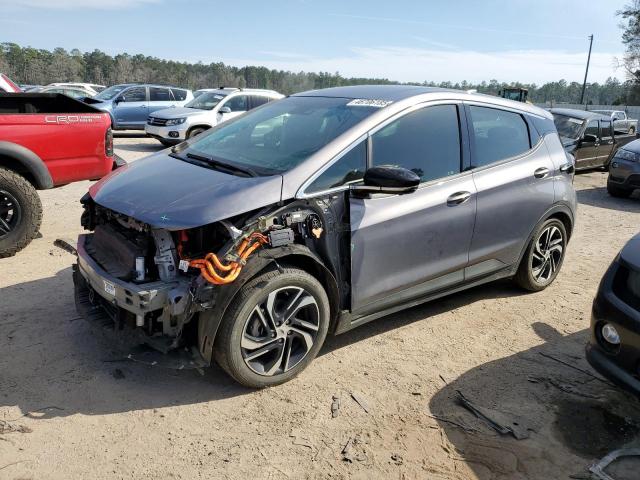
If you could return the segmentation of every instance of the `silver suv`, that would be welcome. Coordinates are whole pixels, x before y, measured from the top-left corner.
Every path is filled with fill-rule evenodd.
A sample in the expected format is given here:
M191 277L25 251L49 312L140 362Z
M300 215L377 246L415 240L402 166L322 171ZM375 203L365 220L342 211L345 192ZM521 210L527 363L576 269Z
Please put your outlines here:
M228 88L222 88L211 90L201 90L199 95L181 108L170 108L157 111L150 115L145 126L145 131L148 135L157 139L164 145L174 145L201 133L215 126L271 101L283 98L282 94L271 90Z
M252 388L284 383L303 370L318 353L328 333L342 333L379 317L441 296L501 278L511 278L527 291L539 291L554 281L561 267L574 223L576 200L573 184L573 160L562 148L551 114L528 104L458 91L408 86L357 86L305 92L269 104L216 127L183 144L134 163L95 184L83 200L85 211L82 222L88 232L79 236L74 277L78 309L89 318L109 324L121 334L149 344L178 367L209 365L214 360L237 381Z

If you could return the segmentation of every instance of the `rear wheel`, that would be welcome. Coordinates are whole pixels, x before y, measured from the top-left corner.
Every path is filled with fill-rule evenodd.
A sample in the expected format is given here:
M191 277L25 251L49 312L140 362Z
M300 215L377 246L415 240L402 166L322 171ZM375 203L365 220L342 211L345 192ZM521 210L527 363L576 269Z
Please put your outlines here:
M238 382L247 387L260 388L284 383L297 375L315 358L325 339L328 329L330 314L328 297L323 287L316 278L302 270L286 267L283 272L271 271L264 273L243 286L228 309L216 336L214 353L217 363Z
M632 191L631 189L622 188L611 183L612 182L607 182L607 190L610 195L617 198L627 198L631 195Z
M522 259L514 279L517 284L528 291L539 291L544 289L554 281L563 263L567 242L567 236L564 224L559 219L551 218L542 223L536 230L530 243Z
M42 206L36 190L25 178L8 169L0 168L0 258L12 256L29 244L38 233L42 218Z
M629 129L629 133L630 135L635 134L636 129L634 128L636 127L631 126Z

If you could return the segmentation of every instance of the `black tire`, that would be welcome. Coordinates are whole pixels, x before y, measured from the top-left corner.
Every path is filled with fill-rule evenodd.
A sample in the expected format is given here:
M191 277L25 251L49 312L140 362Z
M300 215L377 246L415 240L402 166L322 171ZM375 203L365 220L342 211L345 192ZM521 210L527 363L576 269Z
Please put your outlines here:
M635 134L635 127L631 126L629 129L629 130L628 134L631 135Z
M540 291L548 287L555 279L561 268L565 256L567 243L568 238L564 224L559 220L555 218L550 218L540 224L536 229L521 261L514 279L515 283L524 289L533 292ZM553 253L549 254L536 249L537 242L544 241L544 236L547 231L556 232L556 229L561 237L560 245L561 249L559 259L556 255L557 250L554 245ZM542 265L540 277L536 275L536 265ZM549 271L549 275L545 278L544 274L546 271L544 265L548 265Z
M175 142L171 142L166 140L160 139L158 139L163 146L168 147L175 145Z
M0 259L12 256L27 246L38 234L42 219L42 205L36 190L25 178L10 170L0 168L0 227ZM9 226L8 233L5 232Z
M242 287L226 311L215 340L214 357L219 366L240 384L252 388L261 388L281 384L293 378L306 368L318 353L326 337L330 320L330 307L327 295L321 283L313 276L302 270L294 268L285 268L281 271L268 271L256 277ZM258 350L243 354L244 348L240 345L247 337L244 331L249 329L253 322L259 324L255 319L255 310L266 302L270 295L276 295L288 289L298 289L315 301L315 306L310 306L317 315L315 335L311 348L302 345L306 353L295 353L301 357L294 366L287 370L288 363L294 353L292 345L294 343L300 347L303 341L295 335L273 340L276 328L269 330L263 329L263 345L273 345L274 366L279 363L283 371L272 374L256 372L255 368L250 367L248 356ZM288 345L290 350L283 366L284 353L280 355L280 349L286 350ZM270 349L262 358L272 354ZM257 334L249 338L259 339ZM264 318L274 318L267 314ZM283 321L282 328L287 328Z
M607 182L607 190L610 195L617 198L628 198L632 194L633 190L620 187L615 185L610 182Z
M205 131L207 129L203 127L195 127L189 131L187 135L187 139L189 139Z

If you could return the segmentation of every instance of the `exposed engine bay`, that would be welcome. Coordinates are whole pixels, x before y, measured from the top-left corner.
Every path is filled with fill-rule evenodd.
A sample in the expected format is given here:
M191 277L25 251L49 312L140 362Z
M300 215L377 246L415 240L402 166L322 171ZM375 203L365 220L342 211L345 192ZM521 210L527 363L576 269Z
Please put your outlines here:
M80 235L78 242L78 262L74 275L78 308L83 309L87 316L99 316L102 323L121 331L133 329L138 340L164 353L183 347L194 348L209 363L215 334L227 304L243 283L265 267L280 268L294 257L318 271L319 276L324 277L337 302L335 311L345 307L342 303L348 301L349 245L348 211L344 194L337 194L327 198L295 201L285 205L276 205L196 228L173 231L152 226L96 204L89 195L83 197L84 212L82 218L82 226L91 233Z

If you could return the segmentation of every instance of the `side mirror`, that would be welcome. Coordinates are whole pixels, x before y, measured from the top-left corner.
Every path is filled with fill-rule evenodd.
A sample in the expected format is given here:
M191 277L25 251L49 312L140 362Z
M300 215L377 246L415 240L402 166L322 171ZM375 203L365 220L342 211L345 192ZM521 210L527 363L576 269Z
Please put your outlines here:
M584 134L582 140L585 142L593 143L597 143L598 139L599 138L595 135L591 134Z
M231 109L229 107L223 106L218 111L219 114L224 114L231 113Z
M118 97L117 96L115 100L114 98L114 103L117 104L125 101L125 97L126 96L122 95Z
M358 193L374 193L397 194L405 194L414 192L418 187L420 183L420 177L413 171L400 167L390 166L380 166L369 168L364 175L364 185L351 185L351 190Z

